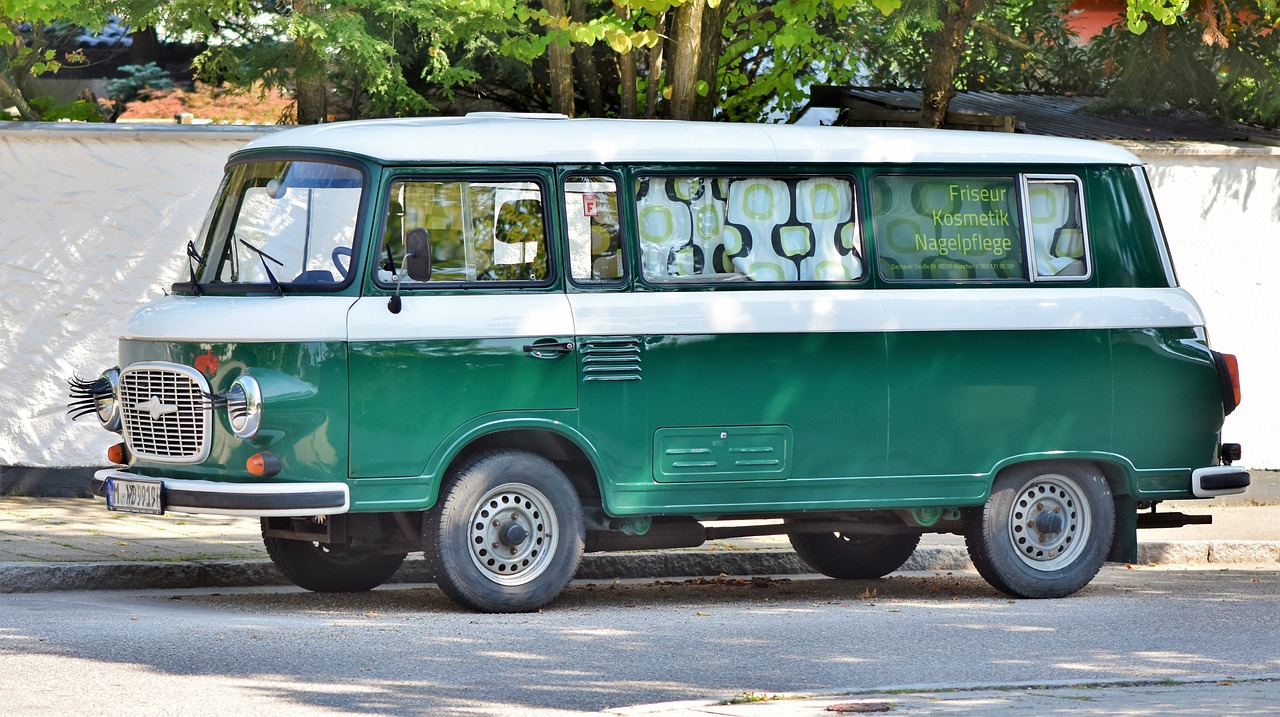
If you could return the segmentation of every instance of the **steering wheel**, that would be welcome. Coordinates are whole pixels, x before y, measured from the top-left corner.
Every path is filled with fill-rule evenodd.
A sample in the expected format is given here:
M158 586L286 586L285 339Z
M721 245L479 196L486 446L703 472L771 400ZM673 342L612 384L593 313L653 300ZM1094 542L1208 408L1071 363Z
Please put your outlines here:
M349 247L341 246L335 248L331 254L331 260L334 265L341 276L342 280L346 279L349 273L352 254L352 249ZM344 256L346 260L346 265L344 266L341 260Z

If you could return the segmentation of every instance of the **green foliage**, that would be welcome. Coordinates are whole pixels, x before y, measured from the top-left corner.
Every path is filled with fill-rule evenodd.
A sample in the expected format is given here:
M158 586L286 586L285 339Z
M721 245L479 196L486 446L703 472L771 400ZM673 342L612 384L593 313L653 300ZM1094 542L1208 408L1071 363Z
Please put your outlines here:
M40 121L57 121L64 120L88 122L102 122L106 120L97 104L83 100L79 100L66 104L59 103L54 98L47 96L40 96L29 99L28 104L38 113Z
M119 102L126 103L134 101L144 94L171 89L175 86L170 73L154 62L150 62L145 65L123 65L118 68L119 72L124 74L124 77L111 79L106 84L106 89L110 97Z
M1170 25L1158 25L1140 36L1111 29L1095 40L1090 49L1099 64L1108 69L1102 84L1107 98L1096 108L1098 112L1191 110L1213 114L1225 120L1280 126L1280 38L1264 15L1242 16L1221 6L1211 26L1221 33L1221 42L1211 42L1204 13L1195 25L1184 18ZM1255 9L1266 13L1265 5Z
M242 86L264 81L270 87L291 88L302 72L322 72L353 95L352 116L420 114L434 109L424 90L430 85L446 95L479 75L465 65L465 59L497 50L507 36L525 32L514 18L515 0L440 0L432 3L403 0L346 0L330 3L294 2L291 9L273 0L161 0L139 20L162 25L171 31L190 32L209 43L209 49L196 60L198 76L211 83L230 82ZM299 60L303 47L318 57L321 67L308 67Z
M980 11L966 36L965 49L956 76L956 87L963 90L1030 91L1051 93L1084 92L1097 89L1095 78L1101 74L1097 62L1076 40L1067 23L1068 0L1002 0L990 3ZM918 5L896 15L871 23L872 30L860 51L867 70L866 79L870 85L919 87L932 60L924 45L923 35L936 27L936 18Z

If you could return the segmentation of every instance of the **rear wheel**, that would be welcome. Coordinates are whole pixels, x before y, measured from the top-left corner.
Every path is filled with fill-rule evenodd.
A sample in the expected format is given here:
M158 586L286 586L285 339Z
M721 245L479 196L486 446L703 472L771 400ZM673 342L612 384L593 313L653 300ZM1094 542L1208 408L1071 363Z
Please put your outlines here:
M511 450L480 455L447 477L436 505L427 513L423 525L423 547L428 564L441 590L461 605L483 612L525 612L539 609L559 595L575 574L585 546L582 507L578 494L565 474L546 458L528 452Z
M273 563L294 585L316 592L361 592L370 590L384 583L394 574L406 557L406 553L381 554L321 544L316 542L269 537L264 537L264 544Z
M976 569L992 586L1009 595L1024 598L1048 598L1070 596L1088 584L1104 564L1114 535L1115 523L1114 503L1109 484L1093 465L1073 463L1050 464L1042 463L1016 466L1000 473L993 484L991 496L985 505L965 512L965 542Z
M808 565L821 574L840 579L869 579L882 577L898 569L910 558L921 539L920 533L900 535L862 535L854 533L796 533L789 535L789 539L798 556Z

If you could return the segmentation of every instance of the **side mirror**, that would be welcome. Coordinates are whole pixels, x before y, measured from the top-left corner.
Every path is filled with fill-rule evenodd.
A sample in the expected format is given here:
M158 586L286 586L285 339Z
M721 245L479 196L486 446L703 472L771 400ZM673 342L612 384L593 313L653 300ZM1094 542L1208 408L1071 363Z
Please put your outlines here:
M428 232L421 228L416 228L409 231L405 237L405 246L404 267L410 278L419 282L425 282L430 280L432 272L432 251L431 242Z

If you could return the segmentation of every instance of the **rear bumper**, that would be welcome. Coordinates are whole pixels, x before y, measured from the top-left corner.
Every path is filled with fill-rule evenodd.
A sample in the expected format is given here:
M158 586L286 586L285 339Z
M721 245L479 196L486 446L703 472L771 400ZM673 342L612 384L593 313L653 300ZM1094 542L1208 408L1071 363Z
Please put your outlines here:
M1232 466L1216 466L1193 470L1192 476L1192 493L1199 498L1206 498L1243 493L1250 484L1250 477L1248 472L1244 469Z
M165 512L271 517L313 516L346 513L350 506L350 492L347 484L334 482L320 483L230 483L145 476L114 469L107 469L96 472L91 486L95 495L105 500L107 481L111 479L153 480L163 482L162 499Z

